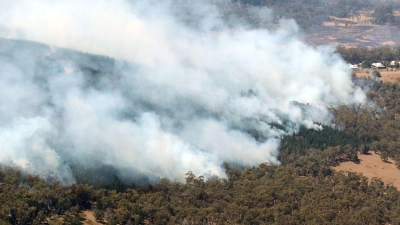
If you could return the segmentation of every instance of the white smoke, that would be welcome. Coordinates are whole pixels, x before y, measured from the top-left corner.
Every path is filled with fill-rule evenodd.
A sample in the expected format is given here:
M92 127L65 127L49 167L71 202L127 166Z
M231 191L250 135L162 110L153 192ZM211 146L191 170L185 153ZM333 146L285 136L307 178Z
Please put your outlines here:
M197 174L225 175L221 166L223 161L252 166L264 162L276 164L280 136L297 130L301 125L316 129L321 129L315 122L330 124L331 116L326 108L342 104L359 104L365 102L365 94L353 84L346 63L335 54L332 46L311 47L299 40L297 26L293 20L282 20L272 29L252 29L243 24L235 26L235 17L226 18L216 5L199 1L192 1L181 7L175 2L141 1L81 1L19 0L12 4L4 4L0 18L0 34L5 38L29 40L90 53L115 57L116 60L98 57L98 61L89 60L91 56L62 49L43 46L33 50L4 41L1 51L11 53L11 59L0 58L0 120L2 124L0 131L0 162L32 168L32 172L44 175L51 171L66 182L72 181L71 173L64 160L94 161L115 166L129 177L139 173L151 177L167 177L174 180L182 180L186 172L190 170ZM271 20L270 10L251 9L247 13L253 13L265 23ZM276 128L273 124L287 126L284 130ZM308 102L312 107L300 107Z

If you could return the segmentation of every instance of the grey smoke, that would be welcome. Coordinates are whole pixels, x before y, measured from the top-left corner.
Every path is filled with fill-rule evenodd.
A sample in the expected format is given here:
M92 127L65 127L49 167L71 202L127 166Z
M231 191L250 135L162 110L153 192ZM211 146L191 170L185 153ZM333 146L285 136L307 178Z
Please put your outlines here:
M139 174L155 179L161 177L182 181L186 172L190 170L197 174L225 176L221 164L225 161L251 166L264 162L278 164L277 157L281 135L297 131L301 125L320 130L316 122L330 124L332 117L327 108L332 106L360 104L365 101L365 93L353 84L346 63L334 53L334 46L311 47L299 40L297 26L293 20L281 20L279 24L272 24L270 10L251 9L246 13L252 13L264 23L270 23L270 29L251 29L244 23L235 26L236 18L218 7L223 1L208 2L194 1L179 8L171 2L135 1L32 1L21 0L4 6L0 21L0 33L4 38L1 45L0 76L0 162L19 166L35 174L45 175L49 173L66 183L74 182L68 162L77 161L88 166L98 163L111 165L120 170L120 175L132 179ZM48 44L27 43L8 39L24 39ZM66 49L108 56L93 56ZM284 125L286 129L278 129L274 124ZM308 108L301 104L312 104Z

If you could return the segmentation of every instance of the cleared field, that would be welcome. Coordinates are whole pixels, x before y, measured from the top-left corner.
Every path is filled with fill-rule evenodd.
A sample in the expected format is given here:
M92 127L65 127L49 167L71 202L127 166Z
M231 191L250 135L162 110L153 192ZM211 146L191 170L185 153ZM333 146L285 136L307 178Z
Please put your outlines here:
M381 72L382 77L380 79L384 82L388 82L400 84L400 72L398 71L396 72Z
M400 69L399 69L396 71L387 71L385 68L384 70L380 70L381 75L380 80L383 82L387 82L400 84ZM357 76L360 77L372 77L371 72L372 70L370 69L365 69L361 70L355 71ZM370 73L365 72L368 70L370 71Z
M360 165L352 162L345 162L334 168L337 171L345 171L352 172L361 173L365 176L370 180L375 177L381 178L386 184L392 184L400 190L400 170L396 168L395 163L391 160L387 163L383 162L380 157L380 155L373 153L375 152L370 152L370 155L363 155L359 154L358 156L361 161Z

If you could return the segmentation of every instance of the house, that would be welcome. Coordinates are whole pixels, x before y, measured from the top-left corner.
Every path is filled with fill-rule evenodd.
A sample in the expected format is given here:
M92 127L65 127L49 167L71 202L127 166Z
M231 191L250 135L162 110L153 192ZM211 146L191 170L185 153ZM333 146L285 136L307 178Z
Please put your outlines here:
M359 70L358 69L358 65L355 65L349 64L349 68L353 71Z
M400 62L395 61L391 61L389 65L389 66L393 68L400 64Z
M382 69L386 68L383 64L379 62L380 63L373 63L371 64L371 68L376 69Z

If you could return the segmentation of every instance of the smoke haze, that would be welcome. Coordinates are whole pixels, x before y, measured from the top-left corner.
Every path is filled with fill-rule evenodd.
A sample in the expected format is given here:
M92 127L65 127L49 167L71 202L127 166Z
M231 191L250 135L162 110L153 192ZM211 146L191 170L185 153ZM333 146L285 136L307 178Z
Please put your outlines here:
M279 24L271 24L272 12L268 10L253 9L247 10L265 24L270 23L271 29L252 29L244 22L220 8L225 2L190 1L186 3L147 1L49 1L20 1L1 1L0 34L3 38L0 48L0 163L18 166L32 173L43 175L51 174L65 183L75 182L68 163L78 162L89 167L100 163L114 166L122 177L135 180L135 176L146 176L150 181L165 177L175 180L183 180L185 173L190 170L199 175L225 177L221 164L225 161L251 166L264 162L279 164L277 158L281 135L296 131L303 125L309 128L320 129L316 122L329 124L332 117L326 108L343 104L352 105L365 102L365 94L352 83L349 69L344 61L334 53L334 46L311 47L299 40L297 26L293 20L281 20ZM13 41L7 39L23 39L47 44ZM73 51L67 49L106 56L96 56Z

